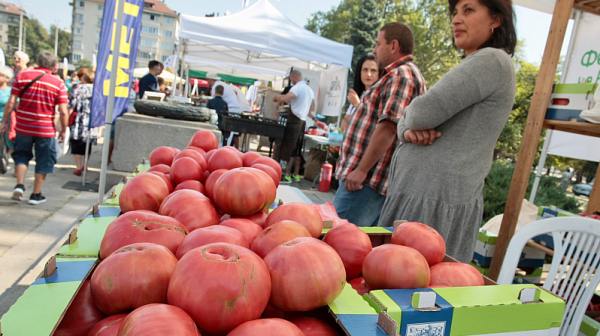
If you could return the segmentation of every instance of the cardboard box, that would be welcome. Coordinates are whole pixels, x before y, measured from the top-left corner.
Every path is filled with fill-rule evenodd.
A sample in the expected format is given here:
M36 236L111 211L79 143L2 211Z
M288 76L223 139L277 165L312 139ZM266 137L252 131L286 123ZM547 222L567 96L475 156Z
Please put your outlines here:
M548 206L540 206L538 212L538 219L553 218L557 217L578 216L578 215L558 208L554 206L546 207Z
M531 273L527 273L524 271L520 271L516 273L512 284L541 284L541 277L543 272L543 268L536 268ZM482 275L487 276L489 273L489 267L483 267L479 266L474 262L472 262L471 265L478 269Z
M573 121L586 122L582 119L579 116L582 110L590 109L593 104L593 97L597 84L586 83L588 84L555 84L551 95L545 118L546 119L568 121Z
M477 266L486 267L490 267L497 240L497 234L481 229L477 240L473 259ZM545 257L545 253L529 246L525 246L518 264L518 268L539 268L543 267Z
M52 257L47 264L39 278L28 287L18 300L2 317L0 333L5 336L21 335L34 336L41 336L52 335L62 319L72 300L80 290L84 280L88 279L98 262L96 258L59 258Z
M579 331L579 336L600 336L600 322L598 322L592 318L586 315L585 317L584 315Z
M341 295L329 304L330 312L347 335L356 336L385 336L386 334L382 328L378 324L381 319L380 313L372 307L372 303L367 294L361 296L347 283ZM498 284L484 275L484 282L485 286L494 286ZM457 262L455 259L446 255L443 262ZM394 228L387 228L392 232ZM422 290L430 291L428 288ZM470 288L478 288L476 287L467 287Z
M391 319L396 332L403 336L435 335L435 336L500 334L509 335L558 335L565 307L564 300L533 285L506 285L498 286L462 287L449 288L378 290L365 295L370 304L380 315L380 325L384 324L381 320Z
M359 227L363 232L367 233L371 241L373 247L379 246L384 244L391 243L391 238L394 229L390 227ZM324 228L322 232L321 240L331 228L326 228L324 224Z

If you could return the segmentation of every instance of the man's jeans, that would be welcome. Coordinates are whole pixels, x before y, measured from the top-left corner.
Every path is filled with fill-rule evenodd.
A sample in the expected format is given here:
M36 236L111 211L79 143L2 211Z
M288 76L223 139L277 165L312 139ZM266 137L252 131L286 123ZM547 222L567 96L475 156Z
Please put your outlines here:
M365 227L376 226L385 200L385 196L381 195L369 186L363 183L362 189L350 193L346 190L344 181L339 181L339 187L333 200L333 204L339 217L359 226Z

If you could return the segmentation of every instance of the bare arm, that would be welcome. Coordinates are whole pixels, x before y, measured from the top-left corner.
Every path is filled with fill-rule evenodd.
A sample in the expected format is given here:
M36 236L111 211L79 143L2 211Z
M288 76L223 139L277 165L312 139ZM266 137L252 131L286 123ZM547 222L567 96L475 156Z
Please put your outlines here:
M314 99L313 99L310 106L308 116L314 121L316 119L316 115L311 113L314 111L315 111L316 108Z
M17 97L16 95L11 95L11 96L6 104L4 108L4 114L1 122L0 123L0 134L5 134L8 130L8 123L11 113L14 109Z
M68 127L68 120L69 116L67 108L67 104L63 103L64 104L59 104L59 112L60 116L61 130L59 134L59 140L62 139L63 143L65 140L66 130Z
M360 98L354 89L350 89L348 95L348 100L353 107L354 105L355 109L360 103Z
M292 92L288 92L288 93L284 95L280 95L276 96L273 98L274 102L281 103L286 103L296 98L296 95Z
M369 143L368 147L357 168L348 175L345 181L345 188L350 192L362 189L362 185L369 171L385 154L395 140L396 134L396 123L389 120L383 120L378 123Z

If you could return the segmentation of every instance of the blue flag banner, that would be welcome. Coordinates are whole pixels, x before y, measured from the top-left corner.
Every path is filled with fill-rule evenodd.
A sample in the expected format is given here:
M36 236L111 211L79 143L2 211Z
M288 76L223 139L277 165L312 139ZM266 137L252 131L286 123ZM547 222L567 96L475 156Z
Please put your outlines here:
M123 22L120 39L120 50L115 52L116 38L116 23L118 4L120 0L106 0L104 8L103 17L95 77L89 127L93 128L105 125L106 111L109 91L112 61L115 54L118 59L118 66L115 93L115 104L113 114L113 121L127 110L130 89L132 81L142 25L144 0L125 0Z

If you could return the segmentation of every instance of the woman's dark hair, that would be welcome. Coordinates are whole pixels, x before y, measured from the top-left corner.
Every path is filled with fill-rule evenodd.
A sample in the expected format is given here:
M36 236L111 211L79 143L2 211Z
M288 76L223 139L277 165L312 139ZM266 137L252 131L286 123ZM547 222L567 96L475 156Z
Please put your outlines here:
M478 49L482 49L488 47L496 48L504 50L513 57L517 42L517 38L515 26L516 17L510 0L478 0L480 4L487 7L491 16L500 18L502 21L501 25L493 31L492 35L489 40L482 44ZM454 15L454 11L459 0L449 0L449 10L452 18Z
M365 61L370 60L377 62L376 57L373 53L367 53L358 61L354 70L354 84L353 88L359 97L361 97L366 88L364 84L361 79L362 67ZM381 78L383 74L383 69L379 69L379 78Z

